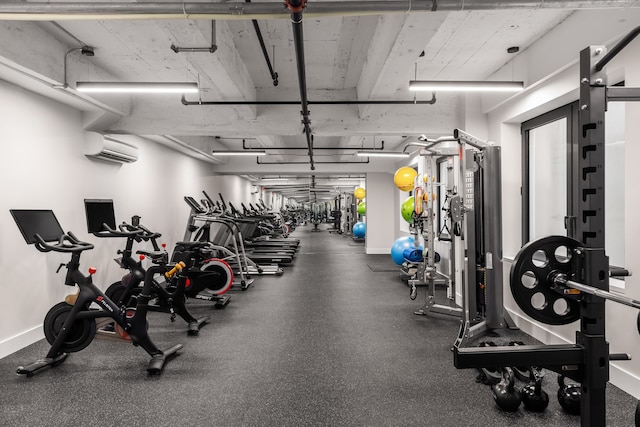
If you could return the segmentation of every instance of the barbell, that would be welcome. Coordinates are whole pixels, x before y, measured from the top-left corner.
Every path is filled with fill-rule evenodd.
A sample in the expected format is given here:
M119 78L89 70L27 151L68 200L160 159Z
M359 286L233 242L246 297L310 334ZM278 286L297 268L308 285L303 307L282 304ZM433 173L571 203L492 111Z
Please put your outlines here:
M580 318L580 301L582 293L593 295L638 309L640 309L640 301L636 300L572 280L572 275L574 268L575 256L583 245L577 240L564 236L549 236L528 243L517 253L510 271L510 283L513 296L517 304L527 315L540 322L553 325L561 325L573 322ZM616 273L608 273L612 276L627 276L631 274L627 271L623 270ZM640 330L640 314L637 321Z

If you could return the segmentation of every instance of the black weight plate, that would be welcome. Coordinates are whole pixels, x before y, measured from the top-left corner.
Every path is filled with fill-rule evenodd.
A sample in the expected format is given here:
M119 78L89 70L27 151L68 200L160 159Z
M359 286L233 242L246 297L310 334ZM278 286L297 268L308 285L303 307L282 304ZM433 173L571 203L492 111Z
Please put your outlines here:
M545 324L560 325L571 323L580 318L580 303L573 299L567 298L553 289L552 273L563 273L569 276L572 270L572 254L574 249L580 246L580 242L565 236L549 236L528 243L518 252L510 271L510 283L513 296L519 307L530 317ZM566 248L566 257L556 256L556 251L560 248Z

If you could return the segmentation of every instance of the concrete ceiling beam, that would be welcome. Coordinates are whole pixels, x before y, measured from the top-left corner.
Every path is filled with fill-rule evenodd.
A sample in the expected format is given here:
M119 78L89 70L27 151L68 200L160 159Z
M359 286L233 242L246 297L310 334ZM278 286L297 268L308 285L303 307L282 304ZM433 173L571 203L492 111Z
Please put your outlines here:
M378 18L377 27L368 49L367 56L357 87L357 94L359 99L367 100L374 99L413 99L413 94L408 91L408 83L414 76L415 63L427 43L436 33L446 18L446 13L431 14L385 15ZM361 106L360 114L363 118L369 114L371 106ZM426 95L424 99L430 98Z

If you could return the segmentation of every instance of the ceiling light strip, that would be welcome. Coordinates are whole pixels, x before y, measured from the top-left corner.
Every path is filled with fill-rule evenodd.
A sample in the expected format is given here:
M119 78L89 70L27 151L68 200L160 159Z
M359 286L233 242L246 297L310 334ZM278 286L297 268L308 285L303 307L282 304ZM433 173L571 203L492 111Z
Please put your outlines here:
M413 91L446 91L469 92L516 92L524 89L524 83L520 81L440 81L418 80L413 80L409 82L409 89Z
M77 82L76 87L76 91L87 93L175 93L179 94L190 93L198 93L198 87L197 83L187 82Z
M215 156L265 156L267 153L264 151L212 151L212 155Z
M406 158L411 155L408 153L398 152L394 152L370 151L362 150L357 153L357 156L362 157L385 157Z

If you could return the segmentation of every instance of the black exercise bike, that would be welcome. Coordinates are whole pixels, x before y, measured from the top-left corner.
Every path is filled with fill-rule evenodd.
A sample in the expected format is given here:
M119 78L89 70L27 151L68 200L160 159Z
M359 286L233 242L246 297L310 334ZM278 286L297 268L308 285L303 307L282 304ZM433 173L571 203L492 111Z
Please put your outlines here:
M123 309L106 296L91 280L96 269L90 268L88 277L79 270L81 252L95 248L92 244L79 240L72 232L64 233L52 210L10 210L11 213L28 245L33 244L40 252L48 252L52 251L71 254L70 263L61 264L59 268L66 267L67 271L64 283L69 286L78 286L79 290L77 294L52 307L46 315L43 326L46 339L52 345L46 357L28 365L18 367L17 373L30 377L42 369L59 365L68 357L68 353L81 351L91 343L96 335L96 319L111 319L115 324L116 333L123 338L129 338L134 345L142 347L151 357L147 370L151 374L157 374L162 370L167 359L184 347L180 343L164 351L159 349L151 340L147 331L148 324L146 319L154 274L164 274L171 277L180 270L181 264L173 267L157 265L146 270L143 287L137 299L135 310ZM91 307L94 303L98 308Z
M118 254L122 257L116 260L122 268L129 271L121 280L112 284L105 292L109 298L123 308L136 306L139 296L143 289L142 285L146 275L146 271L141 262L147 257L154 265L164 266L168 265L168 254L165 250L161 250L156 239L160 237L160 233L154 233L139 224L139 216L134 216L132 224L120 223L118 231L110 229L104 224L103 231L92 233L98 237L119 237L123 235L127 235L127 242L124 250L119 250ZM185 268L181 275L173 277L162 282L155 279L151 279L151 291L152 301L149 305L149 310L169 313L173 322L177 314L188 323L188 335L197 335L201 327L210 321L210 316L204 316L198 319L192 316L185 305L186 298L193 293L191 282L189 278L191 268ZM133 258L133 245L135 241L151 241L155 251L136 250L136 254L140 255L139 259Z

